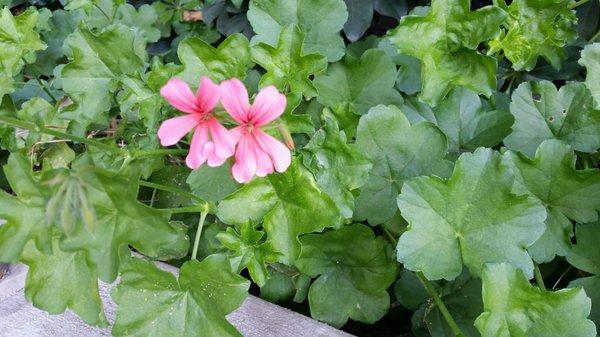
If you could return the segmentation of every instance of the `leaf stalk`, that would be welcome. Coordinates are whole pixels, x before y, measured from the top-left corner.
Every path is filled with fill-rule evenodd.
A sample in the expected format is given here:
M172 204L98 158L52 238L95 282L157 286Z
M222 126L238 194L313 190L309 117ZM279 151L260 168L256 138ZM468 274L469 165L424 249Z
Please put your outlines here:
M466 336L462 331L448 310L443 301L434 287L429 280L425 277L423 273L419 271L420 272L415 273L429 294L434 300L439 310L456 337L464 337Z

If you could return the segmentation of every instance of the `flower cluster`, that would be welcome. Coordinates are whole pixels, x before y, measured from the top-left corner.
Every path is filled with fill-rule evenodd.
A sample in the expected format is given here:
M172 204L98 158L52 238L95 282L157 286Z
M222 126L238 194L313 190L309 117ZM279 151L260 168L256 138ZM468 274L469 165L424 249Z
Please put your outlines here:
M187 114L164 121L158 131L158 136L163 146L173 145L195 128L186 160L187 167L196 169L206 162L211 167L221 166L228 158L235 155L235 162L232 168L232 174L236 181L243 183L250 181L255 175L262 177L274 172L284 172L291 164L291 154L289 149L279 141L260 129L275 120L284 112L286 105L286 97L273 86L264 87L256 96L252 105L249 102L248 93L243 83L235 78L225 81L218 85L206 77L202 77L196 95L192 92L186 82L176 78L171 79L159 92L172 106ZM212 112L219 102L238 125L230 130L224 127Z

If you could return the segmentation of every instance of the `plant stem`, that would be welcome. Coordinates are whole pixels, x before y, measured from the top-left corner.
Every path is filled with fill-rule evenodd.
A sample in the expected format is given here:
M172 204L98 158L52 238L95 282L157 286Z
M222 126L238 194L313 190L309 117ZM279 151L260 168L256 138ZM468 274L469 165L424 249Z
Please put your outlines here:
M569 9L573 9L584 4L588 2L590 0L581 0L577 1L568 6Z
M534 264L534 274L536 282L539 288L543 290L547 290L546 289L541 272L538 265L535 262Z
M383 228L383 231L389 241L396 246L397 246L398 242L397 241L389 231L387 228Z
M160 210L170 211L172 214L191 213L205 212L205 209L203 204L200 208L198 205L194 205L196 206L179 207L175 208L164 208Z
M419 279L430 295L434 300L439 310L456 337L463 337L465 336L455 321L445 305L434 287L424 275L423 273L419 271L416 274Z
M33 64L28 64L28 66L30 66L33 71L32 75L35 79L43 91L50 97L55 105L58 101L46 86L40 79L38 74L41 73L37 67ZM22 61L27 65L27 61L24 59L26 58L21 58Z
M154 150L136 151L133 156L137 158L142 157L154 156L171 155L183 155L188 153L188 150L182 149L158 149Z
M77 136L69 134L52 129L37 125L33 123L22 121L11 117L5 116L0 116L0 122L15 127L28 130L33 132L37 132L57 137L63 139L67 139L76 142L82 143L86 145L93 146L106 151L117 154L121 155L126 154L126 151L122 149L91 139Z
M197 201L202 204L208 206L207 202L201 198L189 192L183 190L176 187L168 186L147 181L139 180L139 185L155 189L156 190L163 190L168 192L182 195Z
M597 33L596 31L596 34L590 38L588 42L591 43L595 41L600 35L600 29Z
M560 276L554 284L552 288L553 289L555 289L563 278L572 268L571 264Z
M152 193L149 205L151 207L153 207L155 199L158 189L154 188L152 191Z
M109 20L111 20L111 19L108 15L98 4L94 3L93 5Z
M207 215L206 211L201 212L201 213L199 222L195 237L192 253L191 258L191 260L196 260L199 244L200 239L204 223Z

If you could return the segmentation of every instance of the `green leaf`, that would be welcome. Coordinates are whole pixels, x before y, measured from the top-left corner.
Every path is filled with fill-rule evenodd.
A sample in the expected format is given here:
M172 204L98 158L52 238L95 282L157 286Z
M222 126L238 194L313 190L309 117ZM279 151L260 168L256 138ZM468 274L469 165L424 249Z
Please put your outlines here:
M581 58L578 63L585 67L587 71L586 79L585 83L594 98L595 102L595 108L600 110L600 42L598 43L590 44L585 46L581 53Z
M195 260L185 263L181 268L178 279L170 273L159 269L150 262L137 259L130 261L123 271L119 285L114 289L111 295L117 304L117 317L111 333L115 336L190 336L205 337L242 336L224 317L240 306L245 299L250 283L242 277L231 272L228 261L222 256L212 255L200 262Z
M446 134L449 144L449 151L456 154L459 154L464 151L472 151L479 147L493 147L502 141L507 135L511 133L511 126L514 122L514 118L508 111L500 110L490 110L483 107L482 100L475 93L467 89L461 88L457 88L452 91L447 98L443 99L433 110L435 121L432 121Z
M191 171L186 181L186 182L191 188L192 192L205 200L214 202L219 201L238 189L241 185L232 178L231 171L231 167L229 163L226 163L218 167L210 167L207 165L203 165L199 169Z
M53 247L51 256L39 251L31 242L26 247L20 260L29 266L25 287L25 297L37 307L51 314L61 314L67 309L72 310L88 324L99 326L107 326L108 322L103 311L103 305L99 295L97 275L94 266L89 264L84 252L65 252L60 249L58 243L58 235L53 238Z
M281 91L301 94L309 98L316 96L317 92L310 78L310 76L323 72L327 67L327 61L325 57L319 54L306 54L303 50L304 35L296 25L287 25L281 29L278 40L277 46L273 47L265 43L259 43L251 48L252 60L268 71L262 77L260 81L260 86L274 85Z
M348 17L344 0L251 0L247 14L249 20L256 35L252 39L253 44L261 42L276 46L278 37L284 26L295 23L305 35L304 50L307 54L319 53L327 57L329 62L333 62L342 58L345 48L343 40L339 33Z
M431 123L425 122L411 125L402 112L397 107L380 105L371 109L368 114L361 117L358 128L356 146L359 151L371 159L373 166L369 174L369 179L361 189L360 194L356 201L355 219L367 219L371 225L379 224L391 219L397 210L396 199L405 180L418 176L434 174L443 177L448 177L452 169L452 163L443 159L446 154L447 145L445 137L441 131Z
M542 57L556 69L560 68L562 60L566 59L565 45L571 42L577 37L576 26L577 18L574 11L569 8L572 0L555 0L551 1L539 0L522 0L512 1L508 6L504 0L494 0L494 4L505 10L508 15L502 33L489 42L490 48L488 55L502 51L504 56L512 63L513 69L530 71L535 67L538 57Z
M361 38L371 24L373 17L373 0L344 0L348 11L348 19L344 25L343 29L348 39L352 42L354 42Z
M250 60L250 50L248 44L248 40L241 34L234 34L229 36L216 48L197 37L189 37L183 40L179 45L177 53L181 63L186 67L177 76L195 86L199 83L201 76L207 76L214 81L219 82L234 77L241 79L245 78L246 73Z
M482 276L483 286L482 292L485 312L477 318L475 325L483 337L494 336L529 337L545 337L549 336L574 337L596 337L596 329L593 323L586 318L590 313L591 302L582 288L564 289L555 292L545 291L531 285L521 270L516 269L507 263L487 265Z
M547 229L544 235L528 250L537 263L549 262L556 255L566 256L571 246L572 225L569 219L579 222L592 222L597 220L600 209L600 169L580 170L575 169L576 156L569 146L557 140L547 140L540 145L533 160L529 159L524 155L511 152L504 153L503 161L516 176L514 192L519 194L527 193L539 199L547 209L548 216L546 220Z
M584 271L600 276L600 248L597 243L597 239L600 234L600 223L596 222L595 223L583 224L577 224L576 229L576 234L577 244L575 244L567 256L569 263L575 267Z
M84 124L92 122L98 122L106 124L107 113L111 106L111 102L118 87L121 77L142 70L147 57L143 40L136 38L134 31L124 25L114 25L108 27L100 33L96 34L86 27L82 26L65 40L65 44L71 51L70 62L61 69L61 81L63 89L75 103L62 113L65 118L74 120Z
M156 92L150 89L143 80L135 77L124 77L122 80L122 89L118 94L116 98L122 114L129 117L129 120L134 121L141 118L149 129L154 130L158 128L158 124L161 120L160 110L164 104L164 99Z
M462 272L464 264L474 276L480 276L484 263L495 262L508 262L523 270L529 276L533 276L533 263L525 248L530 246L541 236L545 229L546 211L539 201L529 196L512 194L510 190L511 184L503 174L500 164L501 158L499 154L491 149L479 148L473 153L463 153L457 161L452 176L446 181L434 176L415 178L405 183L397 200L402 216L409 222L409 228L398 240L398 260L404 264L405 268L415 271L422 271L428 279L434 280L443 278L449 280L456 278Z
M397 265L390 256L387 243L382 237L376 237L371 229L365 225L356 224L322 234L312 234L301 237L302 252L296 263L301 272L305 273L312 277L318 277L311 286L308 295L312 318L324 321L339 328L346 323L349 318L358 321L372 324L385 315L389 308L390 299L386 289L393 283L397 273Z
M239 234L233 227L228 227L226 232L220 232L216 237L226 248L232 251L228 256L229 260L233 267L238 273L247 268L252 280L262 288L269 277L267 264L278 261L279 254L272 250L270 242L264 242L263 237L266 232L255 229L250 221L241 226Z
M145 4L137 8L127 3L118 7L116 14L116 20L121 23L136 29L143 38L148 42L156 42L161 38L161 33L155 24L158 19L158 15L153 7L147 4Z
M35 61L35 51L46 49L46 45L41 40L36 28L38 17L38 11L32 6L17 16L13 16L8 6L3 6L0 16L0 74L9 78L18 74L22 70L24 63L24 58L30 62L32 61L30 55Z
M82 11L66 11L58 9L51 12L51 17L40 31L43 40L47 45L46 50L38 51L35 64L42 74L50 77L53 73L54 68L58 65L62 63L65 56L65 52L63 44L68 35L74 32L78 24L85 16Z
M129 246L147 256L158 259L178 258L188 253L189 241L186 235L187 227L177 223L169 223L170 212L152 208L137 201L138 188L136 183L132 186L131 181L136 181L138 177L119 175L96 168L90 167L83 167L78 170L77 174L80 181L84 182L87 197L95 210L96 222L92 227L76 226L72 233L61 242L61 249L68 251L86 251L89 262L96 266L100 279L106 282L113 282L116 277L121 264L130 257Z
M313 174L318 184L335 202L343 218L351 218L354 210L354 198L352 191L362 187L369 177L369 173L373 165L367 156L359 151L356 145L347 143L346 134L340 130L334 119L326 118L324 127L316 132L310 141L304 148L303 163Z
M343 103L350 104L352 111L363 116L372 107L378 104L389 104L402 103L402 97L394 88L397 73L395 65L385 53L379 50L368 50L358 59L346 57L344 62L332 64L325 73L316 77L314 81L318 93L317 100L323 105L334 108Z
M531 157L535 154L536 149L545 139L560 139L578 151L585 152L593 152L600 147L600 111L594 109L593 99L583 83L570 83L557 90L553 83L548 81L522 83L513 93L510 110L515 118L515 122L512 133L504 139L504 143L510 150L521 151Z
M580 278L569 283L569 288L583 287L587 295L591 299L592 303L592 309L589 318L595 323L597 327L600 326L600 276L594 276L590 277Z
M47 188L41 186L38 180L33 174L31 165L25 156L14 153L9 156L8 163L3 167L5 175L16 197L9 194L0 189L0 219L6 220L4 224L0 226L0 261L7 263L16 263L28 241L33 240L39 250L47 254L52 252L51 238L52 234L50 224L47 223L45 215Z
M476 50L479 44L492 38L499 32L500 24L505 20L505 14L500 8L493 6L487 6L474 11L470 11L470 0L433 0L430 11L424 16L409 15L402 18L398 27L389 34L390 40L402 54L413 56L421 61L421 74L422 88L419 98L433 107L454 87L463 86L480 94L490 96L496 88L496 74L497 62L495 58L483 55Z
M292 263L300 253L300 247L297 236L304 234L320 231L327 227L333 227L340 223L340 214L333 200L318 187L312 175L302 167L299 161L295 160L287 171L281 174L273 174L266 177L255 179L224 199L218 206L217 216L225 223L241 226L248 221L255 223L261 222L275 251L283 254L279 261L288 264Z

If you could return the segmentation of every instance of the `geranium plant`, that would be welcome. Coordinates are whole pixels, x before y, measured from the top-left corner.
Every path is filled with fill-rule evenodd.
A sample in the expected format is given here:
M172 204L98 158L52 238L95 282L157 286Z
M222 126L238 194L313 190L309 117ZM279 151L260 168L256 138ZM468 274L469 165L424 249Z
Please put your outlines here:
M600 323L600 53L600 3L596 0L519 0L507 1L431 0L172 0L150 1L96 0L2 0L0 23L0 262L28 265L25 296L36 307L55 315L70 310L90 325L111 328L114 336L189 336L216 337L241 335L225 318L243 303L249 293L297 310L350 333L370 336L595 337ZM117 305L116 320L108 322L98 290L99 282L116 283L111 295ZM180 268L178 277L159 268L154 261L165 261Z

